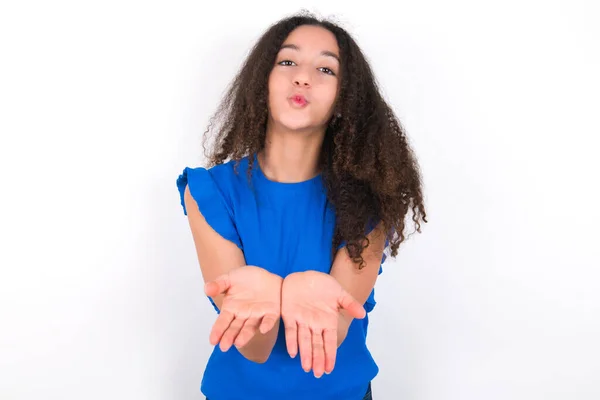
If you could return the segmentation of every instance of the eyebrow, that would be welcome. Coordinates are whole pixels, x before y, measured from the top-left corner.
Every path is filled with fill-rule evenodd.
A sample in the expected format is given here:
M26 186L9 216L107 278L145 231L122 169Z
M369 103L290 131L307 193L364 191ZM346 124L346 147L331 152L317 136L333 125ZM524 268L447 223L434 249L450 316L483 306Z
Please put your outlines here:
M331 57L335 59L340 63L340 59L338 55L336 53L326 50L325 50L321 52L321 55ZM285 44L281 46L280 51L287 48L294 50L299 51L300 49L297 45L291 44Z

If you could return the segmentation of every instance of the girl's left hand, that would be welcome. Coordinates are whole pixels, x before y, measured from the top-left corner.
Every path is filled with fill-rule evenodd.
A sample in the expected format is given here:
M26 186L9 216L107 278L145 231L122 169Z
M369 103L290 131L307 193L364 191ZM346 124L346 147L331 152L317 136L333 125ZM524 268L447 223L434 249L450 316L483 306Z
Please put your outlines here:
M285 327L286 342L288 352L292 358L296 356L299 348L302 367L306 372L313 370L315 377L320 378L324 372L331 373L334 367L338 343L338 323L341 310L345 310L350 317L361 319L365 317L366 312L363 306L346 291L342 287L335 278L328 274L315 271L307 271L289 274L283 281L281 303L281 314Z

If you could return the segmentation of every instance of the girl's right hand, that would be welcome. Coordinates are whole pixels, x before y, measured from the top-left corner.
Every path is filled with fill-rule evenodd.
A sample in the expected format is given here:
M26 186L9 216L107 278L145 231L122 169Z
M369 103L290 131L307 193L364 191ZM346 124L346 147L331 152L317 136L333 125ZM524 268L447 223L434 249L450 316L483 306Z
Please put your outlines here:
M214 298L220 294L224 295L220 313L212 328L209 339L212 345L220 344L221 351L227 351L233 344L238 348L244 347L254 336L259 330L263 335L272 329L279 320L280 316L282 278L262 268L254 266L244 266L232 270L212 281L206 283L204 288L206 295Z

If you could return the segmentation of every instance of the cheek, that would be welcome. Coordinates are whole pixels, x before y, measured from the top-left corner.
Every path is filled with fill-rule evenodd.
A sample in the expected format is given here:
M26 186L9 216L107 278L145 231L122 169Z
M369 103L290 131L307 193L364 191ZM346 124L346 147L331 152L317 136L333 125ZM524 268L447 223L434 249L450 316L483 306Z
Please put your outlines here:
M320 97L320 103L322 106L324 112L329 112L333 108L337 94L337 83L333 84L322 85L321 89L319 99Z
M283 80L280 74L271 74L268 81L268 91L269 105L272 109L277 107L281 101L282 95L284 99L286 95L285 92L285 88L283 84Z

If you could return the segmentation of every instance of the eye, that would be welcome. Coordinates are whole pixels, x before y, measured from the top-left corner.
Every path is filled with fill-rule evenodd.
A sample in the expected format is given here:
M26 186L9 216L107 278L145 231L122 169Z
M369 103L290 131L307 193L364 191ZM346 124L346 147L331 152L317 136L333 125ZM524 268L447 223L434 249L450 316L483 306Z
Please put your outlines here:
M286 63L289 63L294 64L294 62L290 60L283 60L278 63L278 65L288 66L291 65Z
M327 71L322 71L325 73L329 75L335 75L335 73L330 69L326 67L322 67L318 69L322 70L326 70Z

